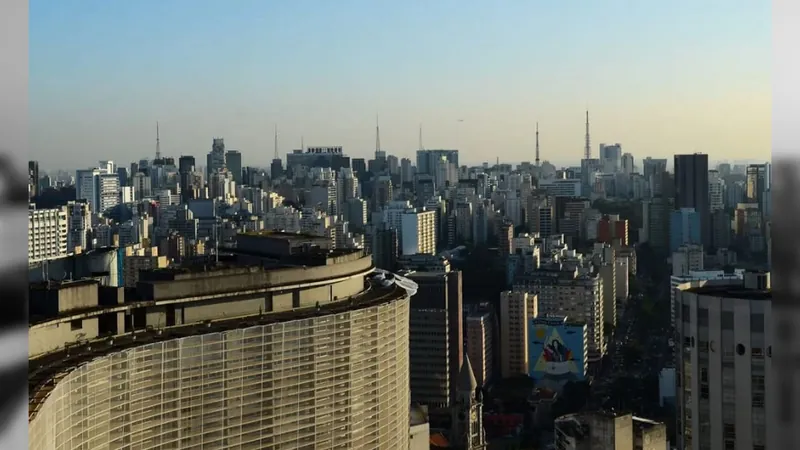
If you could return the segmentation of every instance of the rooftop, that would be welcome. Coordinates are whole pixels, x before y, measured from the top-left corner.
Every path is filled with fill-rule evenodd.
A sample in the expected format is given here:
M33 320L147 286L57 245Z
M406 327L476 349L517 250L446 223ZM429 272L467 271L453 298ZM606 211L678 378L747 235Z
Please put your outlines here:
M295 233L280 231L260 230L262 231L250 231L239 233L239 235L261 237L268 237L278 239L288 239L290 240L295 239L302 240L306 239L319 240L327 240L323 237L305 233Z
M57 383L74 369L94 359L143 345L198 335L223 332L230 330L297 320L309 319L317 316L341 313L356 308L366 308L400 298L407 293L404 289L396 285L385 287L370 283L369 288L358 295L329 304L255 316L159 329L149 329L75 345L60 351L29 360L28 382L29 394L29 419L32 419Z
M771 290L766 290L748 289L741 286L727 285L713 286L715 285L707 285L700 287L691 288L684 291L700 295L739 299L757 301L767 301L772 299L772 294Z

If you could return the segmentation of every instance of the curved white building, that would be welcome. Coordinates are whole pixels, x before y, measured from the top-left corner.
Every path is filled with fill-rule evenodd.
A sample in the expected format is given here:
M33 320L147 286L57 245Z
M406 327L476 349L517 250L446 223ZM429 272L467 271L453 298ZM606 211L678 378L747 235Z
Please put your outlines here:
M148 326L143 331L118 333L114 337L79 340L31 358L29 448L46 450L105 449L336 449L340 448L407 449L409 436L409 294L399 285L382 286L363 280L372 269L359 254L339 261L347 271L323 284L313 275L318 267L286 268L266 271L274 282L261 287L272 292L255 296L267 309L224 319L158 327ZM184 318L189 307L208 308L224 305L227 311L244 310L252 299L252 286L239 285L237 292L228 292L222 304L198 300L198 286L213 287L207 277L202 281L192 278L193 297L148 301L140 315L149 321L163 310L181 306ZM81 320L88 331L85 307L31 327L31 339L40 343L44 334L63 324L63 336ZM352 285L355 278L362 288L344 297L325 295ZM139 289L152 293L177 287L175 279L165 289L156 286L164 280ZM279 295L298 300L279 310ZM103 296L103 288L82 282L83 295L92 287ZM291 281L298 272L306 277L302 284ZM99 307L106 314L114 308ZM330 271L342 270L331 263ZM54 287L44 289L51 297ZM205 316L195 311L191 317Z

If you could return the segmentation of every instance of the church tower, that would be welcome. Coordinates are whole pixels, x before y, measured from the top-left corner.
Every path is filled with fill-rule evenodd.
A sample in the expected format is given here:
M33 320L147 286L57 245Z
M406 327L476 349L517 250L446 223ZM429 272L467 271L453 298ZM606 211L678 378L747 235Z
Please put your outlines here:
M457 392L457 399L452 411L451 442L455 448L466 450L482 450L486 448L485 435L482 420L482 396L468 357L465 353L458 379Z

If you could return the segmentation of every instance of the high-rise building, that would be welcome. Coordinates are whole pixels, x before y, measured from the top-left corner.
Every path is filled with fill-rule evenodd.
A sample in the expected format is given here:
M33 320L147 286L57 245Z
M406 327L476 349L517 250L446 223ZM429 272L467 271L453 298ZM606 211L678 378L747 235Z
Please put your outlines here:
M709 187L708 155L699 153L694 154L674 155L674 169L675 209L688 208L694 208L699 217L701 242L704 247L710 247L710 220Z
M615 240L619 240L620 244L624 246L629 246L628 233L628 219L621 219L619 215L605 215L599 222L597 228L597 237L595 241L610 244Z
M212 150L207 154L206 175L206 180L210 180L212 174L225 168L225 146L224 139L220 138L214 138L212 144Z
M387 175L382 175L374 178L373 182L373 192L371 200L372 202L372 210L377 211L383 208L393 201L394 197L393 183L391 177Z
M417 160L416 167L417 174L423 174L432 176L436 176L436 172L437 162L441 162L443 159L456 167L459 167L459 154L458 150L418 150L416 156Z
M642 219L643 227L639 234L640 243L647 242L655 250L664 253L668 253L670 244L670 231L669 227L670 215L672 208L672 203L670 199L662 197L655 197L642 203L643 211Z
M712 214L716 211L724 209L724 198L723 194L724 190L724 181L718 170L709 170L708 176L709 188L709 209Z
M494 322L492 312L484 310L482 311L476 311L467 315L465 323L466 349L466 353L472 363L472 369L479 387L484 387L492 380L494 363Z
M244 184L243 182L242 161L242 155L240 151L234 150L228 150L225 154L225 165L227 169L231 172L233 180L236 182L236 185L240 186Z
M309 147L304 150L300 149L293 150L292 153L287 154L287 159L286 166L293 169L299 166L310 168L314 167L329 168L336 171L346 167L350 167L350 158L346 156L341 146L331 146L327 147Z
M667 161L668 160L648 157L642 161L642 173L648 185L650 197L657 197L665 195L665 188L664 183L667 170Z
M403 213L400 218L400 236L401 254L405 255L422 254L435 254L437 249L436 230L436 212L431 210L410 210Z
M28 179L29 199L34 197L38 195L39 191L39 166L37 161L29 161L28 166Z
M588 341L586 358L590 365L596 363L605 355L607 350L603 330L605 321L604 314L604 292L603 279L596 273L582 273L573 266L560 263L552 263L547 265L543 264L539 269L514 281L514 290L535 293L537 297L537 311L539 315L547 315L566 316L576 321L583 321L587 324Z
M702 286L676 290L676 323L678 331L676 384L677 426L677 448L722 450L730 448L767 449L768 426L767 407L775 408L777 395L787 395L772 381L772 345L773 333L769 332L772 319L770 273L746 273L742 282L707 282Z
M372 280L370 259L355 251L333 263L325 254L302 251L309 238L274 233L269 236L249 235L236 246L250 250L218 266L195 266L140 272L136 288L113 292L130 307L130 316L102 303L97 281L45 283L31 287L31 316L47 317L30 330L30 398L29 433L31 449L120 448L137 441L144 448L237 448L246 449L328 447L408 449L409 436L409 292L397 285ZM62 328L64 323L74 331L54 339L53 330ZM55 423L71 424L57 433ZM259 298L245 294L260 291Z
M498 251L501 257L512 254L512 243L514 236L514 224L509 220L502 220L497 229L498 237L497 235Z
M120 191L119 176L115 173L102 173L94 177L96 183L95 192L95 204L97 208L96 212L103 213L115 207L120 204Z
M759 205L759 208L763 213L768 189L769 176L768 171L769 164L750 164L746 170L746 201L749 203L755 203Z
M29 218L28 225L28 262L32 263L62 257L67 254L67 243L68 225L65 208L45 209L36 209L32 204L28 214Z
M604 173L616 173L621 171L622 167L622 149L621 144L618 143L609 145L601 143L600 146L600 157Z
M77 246L84 250L91 248L91 241L90 239L92 227L92 217L91 210L88 203L85 201L70 201L66 206L66 217L68 224L67 247L68 252L75 252Z
M411 400L416 403L426 405L432 410L446 410L448 414L456 399L458 376L463 360L462 272L449 270L449 262L439 260L434 256L429 256L439 267L432 271L414 271L405 275L419 286L417 292L412 298L409 339L410 339L410 366Z
M517 375L528 374L529 370L528 351L528 321L538 315L538 300L537 295L522 291L505 291L500 294L500 346L501 374L502 378L509 378Z
M401 184L414 182L413 181L415 173L414 167L411 160L407 158L402 158L400 161L400 178Z
M704 256L703 247L698 244L686 244L680 245L672 255L672 276L687 276L692 272L700 271L704 270Z
M375 228L373 232L371 250L372 248L372 256L375 267L390 271L396 268L399 253L398 242L399 242L397 229L389 227L386 223L373 224Z
M670 252L676 252L679 247L683 245L694 244L702 245L701 230L701 223L699 215L694 208L681 208L670 213Z
M109 168L114 164L110 162L106 162L107 166L103 168L96 168L76 171L76 182L75 187L77 200L86 200L89 204L91 211L97 213L102 213L116 206L120 203L120 186L119 177L116 171L108 172Z
M636 172L634 156L630 153L624 153L621 158L622 172L628 175L632 174Z

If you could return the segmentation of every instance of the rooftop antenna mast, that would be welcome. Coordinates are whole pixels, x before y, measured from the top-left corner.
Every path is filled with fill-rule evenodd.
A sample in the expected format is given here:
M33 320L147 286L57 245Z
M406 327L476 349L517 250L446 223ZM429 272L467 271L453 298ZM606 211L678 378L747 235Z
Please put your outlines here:
M424 150L423 142L422 125L421 123L419 126L419 149L420 151Z
M278 136L277 123L274 127L274 160L276 160L280 159L278 149Z
M376 154L376 158L381 149L380 136L379 118L377 114L376 117L376 145L375 150Z
M160 137L159 126L159 122L157 121L157 130L156 144L156 148L155 157L157 160L161 158L160 145Z
M584 159L591 159L590 135L589 113L587 108L586 115L586 121L585 128L586 126L585 138Z
M305 151L304 141L304 137L302 135L301 138L301 150L304 151Z
M539 131L538 122L536 122L536 132L535 153L535 164L537 167L540 166L540 156L539 135Z

